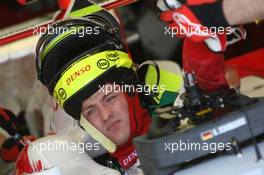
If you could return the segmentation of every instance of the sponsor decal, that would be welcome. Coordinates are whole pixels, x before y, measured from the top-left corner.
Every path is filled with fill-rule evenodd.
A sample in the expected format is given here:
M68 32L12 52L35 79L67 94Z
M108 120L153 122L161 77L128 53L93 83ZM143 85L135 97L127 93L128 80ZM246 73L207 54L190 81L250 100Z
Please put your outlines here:
M101 59L97 62L97 66L101 69L107 69L110 65L109 61L108 61L105 59Z
M62 97L63 100L66 99L67 95L66 96L66 91L62 88L61 87L58 91L58 93L61 99Z
M219 126L215 128L211 129L201 133L200 135L202 140L204 141L207 140L212 139L212 138L226 133L236 129L243 126L247 124L245 117L240 117L242 118L239 118L235 120Z
M106 58L111 61L115 61L119 59L119 54L115 51L108 51L106 54Z
M136 160L138 156L137 155L136 151L134 151L131 153L122 160L121 165L123 165L125 168L128 164L129 166L129 163L135 160L135 158Z
M91 67L90 65L86 65L82 67L81 68L70 75L66 80L66 82L68 86L82 75L90 71Z
M211 131L207 131L202 133L201 132L201 137L203 141L208 140L214 137L213 134L213 132Z

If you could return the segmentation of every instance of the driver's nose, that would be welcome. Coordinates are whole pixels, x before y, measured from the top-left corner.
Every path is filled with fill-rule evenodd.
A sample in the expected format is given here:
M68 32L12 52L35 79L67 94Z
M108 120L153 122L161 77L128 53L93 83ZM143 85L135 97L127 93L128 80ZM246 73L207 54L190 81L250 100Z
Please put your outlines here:
M107 120L111 117L112 113L111 108L107 106L101 106L100 109L100 115L102 119L102 120L106 121Z

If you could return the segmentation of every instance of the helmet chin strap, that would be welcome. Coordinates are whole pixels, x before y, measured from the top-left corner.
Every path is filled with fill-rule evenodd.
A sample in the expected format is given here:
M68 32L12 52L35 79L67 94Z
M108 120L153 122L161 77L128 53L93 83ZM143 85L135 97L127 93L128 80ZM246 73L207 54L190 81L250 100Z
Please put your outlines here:
M81 114L80 120L79 122L80 124L90 136L101 144L108 152L113 153L115 152L117 148L116 144L115 144L109 139L105 136L89 122L85 119L85 117Z

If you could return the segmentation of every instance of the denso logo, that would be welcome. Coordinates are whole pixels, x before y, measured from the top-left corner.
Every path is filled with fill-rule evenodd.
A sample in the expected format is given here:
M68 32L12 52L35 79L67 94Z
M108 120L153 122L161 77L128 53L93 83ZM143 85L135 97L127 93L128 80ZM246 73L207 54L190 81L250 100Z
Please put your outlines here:
M68 86L75 80L80 76L85 73L89 71L91 68L91 66L89 65L87 65L80 68L80 69L76 71L72 74L66 79L66 82Z
M134 151L131 153L126 157L125 157L121 163L122 165L127 166L128 164L136 159L137 159L138 156L137 155L136 151Z

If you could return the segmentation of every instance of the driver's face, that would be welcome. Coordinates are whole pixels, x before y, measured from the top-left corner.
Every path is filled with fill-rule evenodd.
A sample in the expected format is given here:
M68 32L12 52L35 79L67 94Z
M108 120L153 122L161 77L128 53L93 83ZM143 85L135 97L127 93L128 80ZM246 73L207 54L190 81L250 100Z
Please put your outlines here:
M130 135L130 126L129 113L128 104L124 93L116 90L115 86L112 84L107 84L100 90L99 90L94 94L88 98L83 101L82 106L82 113L85 118L101 132L107 137L111 140L117 145L121 145L125 143L128 139ZM112 91L107 93L106 88L111 86Z

